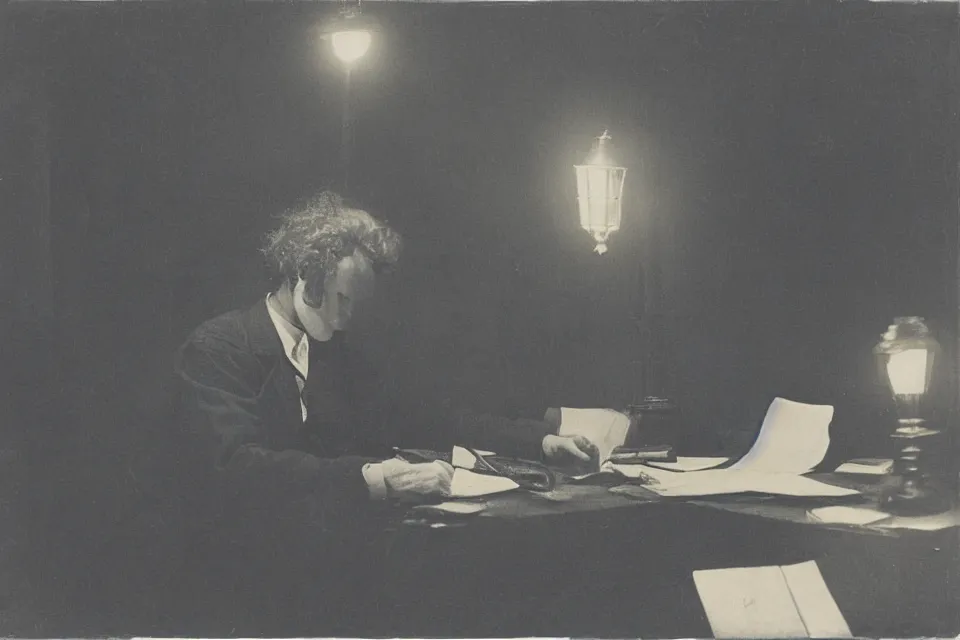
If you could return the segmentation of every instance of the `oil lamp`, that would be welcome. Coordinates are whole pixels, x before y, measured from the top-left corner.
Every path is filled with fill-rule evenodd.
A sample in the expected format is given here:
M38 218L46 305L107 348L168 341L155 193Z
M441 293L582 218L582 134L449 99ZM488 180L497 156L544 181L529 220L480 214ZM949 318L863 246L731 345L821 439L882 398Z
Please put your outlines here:
M935 365L940 355L940 347L921 317L898 317L883 336L882 340L874 349L881 378L886 381L895 399L898 416L897 427L892 436L899 450L895 471L900 482L883 494L880 507L892 514L913 515L936 513L947 509L949 505L930 483L929 475L924 468L923 447L930 437L937 434L938 430L929 427L924 417L925 406Z

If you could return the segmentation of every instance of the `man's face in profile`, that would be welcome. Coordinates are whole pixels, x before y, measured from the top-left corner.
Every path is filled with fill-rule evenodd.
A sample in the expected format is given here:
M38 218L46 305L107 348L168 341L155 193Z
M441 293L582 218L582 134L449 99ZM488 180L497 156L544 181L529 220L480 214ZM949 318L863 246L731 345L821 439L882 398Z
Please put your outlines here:
M362 253L357 251L352 255L341 259L335 272L327 275L323 289L323 298L321 306L297 305L297 311L301 321L308 333L316 339L321 339L318 333L323 333L318 324L332 331L344 331L348 326L357 304L371 297L374 291L375 275L370 260ZM303 288L312 289L313 282L301 282L297 287L296 297L301 297Z

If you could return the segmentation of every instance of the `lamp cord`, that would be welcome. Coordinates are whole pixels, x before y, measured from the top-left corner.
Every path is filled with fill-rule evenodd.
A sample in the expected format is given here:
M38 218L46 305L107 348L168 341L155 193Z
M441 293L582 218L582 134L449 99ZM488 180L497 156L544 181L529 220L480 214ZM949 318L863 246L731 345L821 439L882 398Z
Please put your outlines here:
M638 252L636 275L634 308L632 319L636 327L640 345L634 367L638 378L634 381L633 404L638 404L645 397L649 371L649 336L646 330L648 321L645 305L647 291L643 255L643 251Z
M341 144L343 181L342 188L345 196L348 193L353 139L352 130L351 95L352 89L351 74L351 70L348 64L345 69L343 94L342 117Z

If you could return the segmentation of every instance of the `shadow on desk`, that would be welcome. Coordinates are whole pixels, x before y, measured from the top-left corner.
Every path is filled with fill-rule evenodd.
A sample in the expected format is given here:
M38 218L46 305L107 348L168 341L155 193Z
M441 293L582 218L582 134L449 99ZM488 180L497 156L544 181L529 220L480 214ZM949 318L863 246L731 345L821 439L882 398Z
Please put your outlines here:
M534 636L691 638L712 635L691 576L694 570L734 567L780 565L816 560L827 584L856 637L953 637L960 629L957 608L957 570L960 566L956 530L900 536L864 535L677 502L650 502L597 510L582 510L522 517L480 517L457 529L398 529L391 548L383 613L390 635L406 637L517 637Z

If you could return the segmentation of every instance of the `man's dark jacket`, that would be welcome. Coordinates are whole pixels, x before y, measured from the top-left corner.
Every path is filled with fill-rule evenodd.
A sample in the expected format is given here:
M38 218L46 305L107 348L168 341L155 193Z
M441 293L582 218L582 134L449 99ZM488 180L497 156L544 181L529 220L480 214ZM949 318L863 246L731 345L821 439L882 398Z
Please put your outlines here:
M204 564L210 589L225 588L215 576L234 581L257 606L291 618L299 615L298 600L321 618L332 615L316 603L320 601L339 611L369 593L379 547L373 542L393 514L389 503L372 501L362 471L364 465L390 457L391 446L423 447L447 452L455 444L494 450L501 454L538 459L543 436L552 430L546 423L439 409L433 401L403 404L387 400L373 372L339 333L328 343L311 343L311 362L305 393L309 409L306 423L302 418L296 370L288 358L263 300L249 309L227 313L199 326L177 353L176 367L181 389L180 423L185 429L183 471L189 474L189 516L198 564ZM264 628L263 633L277 633L281 630Z

